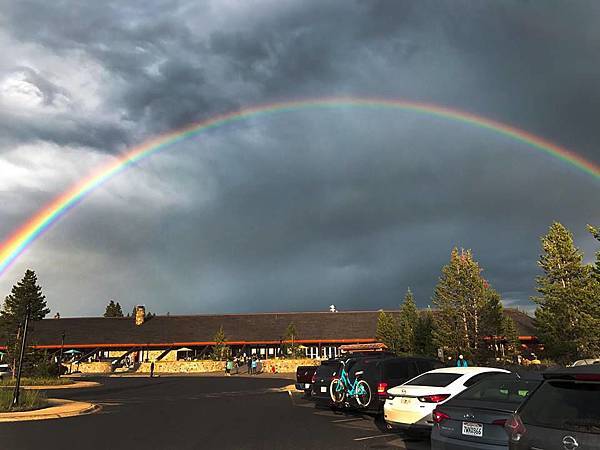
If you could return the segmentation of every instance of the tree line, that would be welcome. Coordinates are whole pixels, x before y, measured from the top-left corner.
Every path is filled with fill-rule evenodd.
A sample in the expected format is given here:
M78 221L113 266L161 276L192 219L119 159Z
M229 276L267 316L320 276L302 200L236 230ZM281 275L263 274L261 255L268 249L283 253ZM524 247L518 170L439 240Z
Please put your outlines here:
M456 357L459 353L482 362L496 356L495 345L501 341L505 347L504 356L511 360L520 351L520 345L516 325L510 317L504 314L501 296L482 275L482 270L470 250L453 248L449 263L443 267L432 298L433 310L417 311L412 291L408 291L398 313L380 312L377 327L377 337L397 354L418 354L434 356L440 348L447 356ZM536 278L536 289L539 295L530 298L537 305L534 322L539 340L543 345L545 357L560 363L568 363L578 359L600 357L600 250L592 264L584 264L583 254L574 244L572 233L562 223L554 222L541 240L542 253L537 261L543 273ZM588 225L588 231L600 243L600 229Z

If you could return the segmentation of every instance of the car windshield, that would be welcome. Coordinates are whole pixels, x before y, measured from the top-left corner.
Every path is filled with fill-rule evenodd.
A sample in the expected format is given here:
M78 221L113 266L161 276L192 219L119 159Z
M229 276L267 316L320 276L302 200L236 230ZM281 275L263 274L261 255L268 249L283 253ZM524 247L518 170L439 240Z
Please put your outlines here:
M484 380L476 384L469 389L458 395L455 399L470 400L479 400L491 402L499 402L515 404L520 404L541 382L537 380L521 380L517 379L509 380L504 380L492 377Z
M462 374L454 373L441 372L439 373L429 373L423 374L404 384L406 385L425 386L442 387L447 386L462 376Z
M525 405L520 414L524 423L539 426L600 434L600 383L561 381L549 381L542 385Z

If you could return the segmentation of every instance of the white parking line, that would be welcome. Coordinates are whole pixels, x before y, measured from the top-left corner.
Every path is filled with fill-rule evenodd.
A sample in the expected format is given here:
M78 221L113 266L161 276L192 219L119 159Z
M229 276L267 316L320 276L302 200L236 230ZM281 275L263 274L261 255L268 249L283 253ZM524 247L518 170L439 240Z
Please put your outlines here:
M382 434L384 435L366 436L368 437L355 438L354 441L360 441L372 439L384 437L393 437L393 435L387 434Z
M362 417L357 417L353 418L341 419L332 421L332 423L336 423L347 422L351 421L364 420Z

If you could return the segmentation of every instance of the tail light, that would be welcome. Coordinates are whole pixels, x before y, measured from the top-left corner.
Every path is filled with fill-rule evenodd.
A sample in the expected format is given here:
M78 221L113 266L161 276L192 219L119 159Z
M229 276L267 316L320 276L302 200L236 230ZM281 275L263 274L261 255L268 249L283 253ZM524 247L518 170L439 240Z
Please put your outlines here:
M600 381L600 374L578 374L574 376L574 379L578 381Z
M526 433L526 429L521 419L518 414L514 414L506 421L505 425L505 429L508 434L510 441L515 442L519 442L522 436Z
M421 397L418 397L418 400L422 402L429 403L439 403L445 400L450 397L450 394L436 394L434 395L425 396Z
M437 424L441 423L443 420L450 419L450 416L445 413L442 412L437 409L435 409L432 414L433 422Z
M377 387L377 392L378 396L386 397L387 395L387 393L388 383L382 382L380 382Z

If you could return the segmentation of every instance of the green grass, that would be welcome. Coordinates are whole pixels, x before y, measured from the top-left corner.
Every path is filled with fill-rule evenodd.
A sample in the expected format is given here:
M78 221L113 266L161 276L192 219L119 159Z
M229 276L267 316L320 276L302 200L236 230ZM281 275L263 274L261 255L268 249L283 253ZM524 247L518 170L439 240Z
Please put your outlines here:
M46 377L21 377L21 386L52 386L72 384L74 381L70 379L66 378ZM13 386L15 385L16 380L11 377L6 377L0 381L0 387Z
M13 396L13 390L5 389L0 389L0 412L8 412L25 411L37 409L47 406L47 400L43 392L37 390L33 391L21 389L20 394L19 404L16 408L11 408Z

